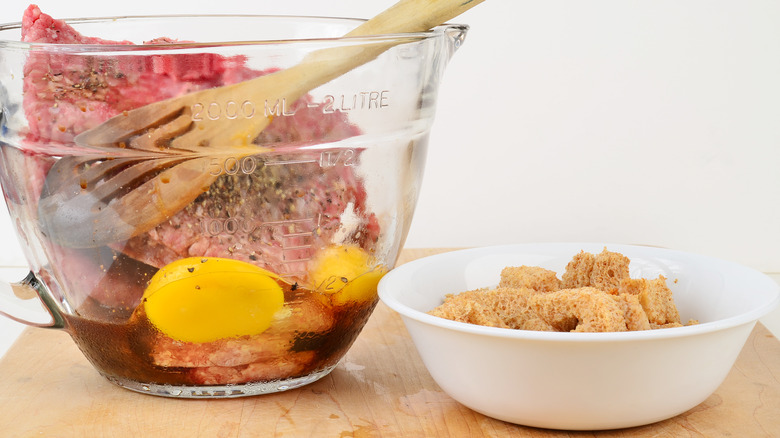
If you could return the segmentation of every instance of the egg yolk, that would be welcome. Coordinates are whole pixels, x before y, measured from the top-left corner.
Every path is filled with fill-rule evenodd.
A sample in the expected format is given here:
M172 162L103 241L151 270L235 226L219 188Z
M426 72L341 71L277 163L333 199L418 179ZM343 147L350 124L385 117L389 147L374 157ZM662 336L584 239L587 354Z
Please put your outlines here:
M313 258L309 275L310 282L317 291L331 295L332 304L343 305L353 302L366 302L376 297L376 288L379 281L388 270L384 267L375 263L370 255L359 247L346 245L333 245L320 250Z
M154 275L144 293L142 301L147 318L160 331L173 339L185 342L204 343L226 338L258 334L269 328L276 313L284 306L284 294L277 275L249 263L230 259L193 257L178 260L165 266Z

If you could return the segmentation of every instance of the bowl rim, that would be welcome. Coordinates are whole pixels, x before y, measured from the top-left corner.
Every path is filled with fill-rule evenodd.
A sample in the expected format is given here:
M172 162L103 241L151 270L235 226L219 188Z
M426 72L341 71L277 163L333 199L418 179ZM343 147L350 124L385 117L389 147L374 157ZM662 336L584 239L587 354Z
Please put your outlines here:
M765 274L752 268L722 259L683 251L652 246L585 242L550 242L542 243L494 245L449 251L420 258L403 264L388 272L378 283L378 294L381 301L404 318L411 319L427 325L449 330L487 337L504 338L532 341L557 342L635 342L641 340L658 340L691 336L720 331L747 324L753 324L780 305L780 285ZM593 333L553 332L535 331L483 326L444 319L411 308L402 303L389 290L396 278L403 275L407 272L417 270L426 264L450 257L473 255L518 249L528 249L538 247L552 248L554 246L600 246L619 252L621 248L638 249L698 258L728 265L750 271L757 276L764 277L771 286L773 294L765 303L753 309L728 318L688 326L640 331Z
M26 42L4 38L2 32L22 29L22 21L0 23L0 47L28 48L56 48L63 51L74 50L84 52L151 50L169 49L208 48L227 46L258 45L281 45L320 42L330 43L341 42L347 44L377 42L400 39L404 41L422 40L443 35L454 28L466 32L469 28L467 24L445 23L424 31L350 36L285 38L281 39L236 40L227 39L207 42L189 41L178 41L161 44L135 43L129 44L99 44ZM366 21L365 18L319 15L249 14L215 14L162 14L105 16L56 19L71 25L88 24L106 22L128 22L146 20L162 20L166 19L181 20L249 19L256 20L309 20L325 22L354 22L356 26Z

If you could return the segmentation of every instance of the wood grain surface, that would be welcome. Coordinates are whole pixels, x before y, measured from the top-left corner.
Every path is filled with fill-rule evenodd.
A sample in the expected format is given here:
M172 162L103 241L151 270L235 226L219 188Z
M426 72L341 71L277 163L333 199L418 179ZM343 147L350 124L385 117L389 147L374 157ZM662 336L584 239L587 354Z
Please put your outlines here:
M0 361L0 437L399 437L635 437L780 437L780 342L759 324L752 333L736 364L722 386L702 404L672 419L639 428L597 432L572 432L535 429L501 422L467 409L450 398L433 381L422 363L399 317L381 303L351 350L331 374L310 385L283 393L227 400L177 400L139 394L114 386L96 373L64 332L28 328ZM403 260L413 259L443 250L405 250Z

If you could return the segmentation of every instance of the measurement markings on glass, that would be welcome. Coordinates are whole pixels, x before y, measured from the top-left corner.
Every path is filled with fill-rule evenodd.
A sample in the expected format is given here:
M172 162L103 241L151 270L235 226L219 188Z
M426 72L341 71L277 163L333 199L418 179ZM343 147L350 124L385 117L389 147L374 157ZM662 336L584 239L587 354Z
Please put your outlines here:
M312 158L306 159L266 161L263 165L268 166L296 165L303 164L317 164L323 168L328 168L340 165L347 167L355 166L357 153L354 149L340 149L338 150L322 151L318 158Z
M264 161L258 161L257 157L251 156L238 157L232 156L226 157L213 157L208 164L208 171L210 175L217 176L223 175L252 174L260 166L275 166L296 165L315 164L322 168L332 168L341 165L341 166L350 167L356 165L357 152L353 149L340 149L336 150L321 151L317 157L301 159L284 159Z
M282 237L281 241L282 245L283 264L286 270L285 275L303 275L306 271L305 263L311 260L313 248L312 247L312 242L314 235L319 227L321 222L321 213L316 216L317 217L273 222L265 224L270 224L282 227Z
M308 261L312 259L314 239L322 221L321 212L315 216L306 218L263 222L259 223L251 218L230 217L226 218L207 218L201 222L201 230L210 237L222 234L251 233L260 228L271 228L281 246L283 268L285 272L278 273L284 276L305 275ZM350 167L356 165L358 154L355 149L333 149L321 151L312 158L267 160L259 161L255 156L216 158L209 163L210 174L216 176L222 175L251 174L260 166L316 165L327 170L339 166Z
M313 159L309 159L305 160L287 160L271 161L267 161L263 164L266 166L289 165L294 164L304 164L319 163L321 160Z

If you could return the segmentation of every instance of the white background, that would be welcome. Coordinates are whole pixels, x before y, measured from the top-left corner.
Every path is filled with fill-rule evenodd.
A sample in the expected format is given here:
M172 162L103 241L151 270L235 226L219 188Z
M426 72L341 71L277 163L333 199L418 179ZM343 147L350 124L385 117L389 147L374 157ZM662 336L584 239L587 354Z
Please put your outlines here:
M767 272L780 272L780 134L780 2L773 0L489 0L455 20L472 26L464 45L451 61L442 84L423 188L406 247L456 247L543 241L597 241L662 246L711 255L742 263ZM295 14L368 17L392 4L393 0L264 0L96 2L92 0L39 0L42 11L58 17L185 13ZM0 214L0 265L24 264L4 208ZM21 0L2 0L0 22L19 21L27 3ZM3 320L0 331L0 353L19 325Z

